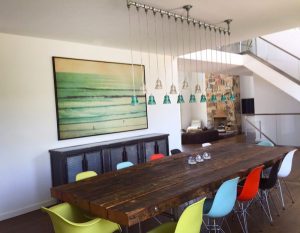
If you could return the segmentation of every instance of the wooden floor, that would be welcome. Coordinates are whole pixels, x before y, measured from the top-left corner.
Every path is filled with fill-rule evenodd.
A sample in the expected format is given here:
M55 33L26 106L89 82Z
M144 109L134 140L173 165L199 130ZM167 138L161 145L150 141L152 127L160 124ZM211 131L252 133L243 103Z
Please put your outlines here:
M293 205L290 200L286 197L287 206L286 210L279 209L280 213L280 217L276 215L274 210L272 211L274 219L273 225L269 224L260 207L254 205L250 210L250 214L254 216L256 220L253 221L249 220L249 232L264 232L281 233L285 232L294 233L300 233L300 157L300 153L297 152L294 159L294 165L293 170L287 181L290 188L296 201ZM38 210L17 217L6 220L0 222L0 233L54 233L50 219L47 215ZM228 218L232 233L238 233L242 232L236 219L230 217ZM238 136L215 142L216 143L227 143L244 142L244 137L242 136ZM145 232L158 224L154 220L150 220L142 224L143 232ZM198 147L200 145L185 145L182 149L186 152L192 151L193 149ZM137 227L132 227L128 232L137 233L138 231ZM231 232L225 228L224 228L225 232ZM276 206L280 207L279 202ZM164 222L166 219L161 218Z

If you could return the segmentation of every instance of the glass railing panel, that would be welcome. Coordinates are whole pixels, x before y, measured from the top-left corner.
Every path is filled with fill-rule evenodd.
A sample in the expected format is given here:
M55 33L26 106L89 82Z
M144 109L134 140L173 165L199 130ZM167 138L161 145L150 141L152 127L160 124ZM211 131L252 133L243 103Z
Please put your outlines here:
M288 146L293 146L300 147L300 114L295 114L285 114L263 115L256 115L246 116L244 122L244 131L246 136L247 142L256 143L261 140L265 139L270 140L277 145Z
M256 47L257 45L256 51L251 51L253 52L259 57L283 71L293 77L299 80L300 80L300 72L299 68L300 64L300 60L294 57L282 50L267 42L260 38L256 38Z
M278 115L276 116L277 120L277 126L276 124L277 130L277 141L279 145L281 145L300 146L300 114L298 115Z

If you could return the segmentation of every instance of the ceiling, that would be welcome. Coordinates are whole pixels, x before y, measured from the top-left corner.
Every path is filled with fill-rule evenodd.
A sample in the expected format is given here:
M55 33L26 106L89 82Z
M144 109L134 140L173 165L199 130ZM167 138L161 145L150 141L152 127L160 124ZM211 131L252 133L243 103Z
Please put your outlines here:
M22 0L0 0L0 32L61 40L119 48L130 48L128 28L128 16L126 4L126 0ZM190 13L192 17L209 23L218 24L226 19L234 19L231 28L232 33L231 42L238 41L283 30L300 26L300 0L254 0L250 1L232 0L230 1L218 0L146 0L141 2L160 8L173 11L179 14L186 14L182 9L173 10L187 4L194 5ZM153 51L155 47L154 20L153 15L149 19L151 50ZM134 15L132 29L133 27L134 48L139 49L136 42L138 37L138 18ZM142 30L144 31L143 40L147 40L146 34L145 17L142 16L141 21ZM173 40L174 44L174 33L171 33ZM162 47L159 46L160 53Z

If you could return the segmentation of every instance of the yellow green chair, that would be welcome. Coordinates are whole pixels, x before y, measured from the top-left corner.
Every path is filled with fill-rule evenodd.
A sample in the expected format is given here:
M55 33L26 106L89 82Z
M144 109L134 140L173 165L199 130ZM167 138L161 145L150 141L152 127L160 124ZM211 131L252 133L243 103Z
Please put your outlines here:
M178 223L174 222L171 222L165 223L155 228L150 231L147 232L150 233L199 233L201 228L202 223L203 209L205 198L203 198L203 199L187 207L182 214L179 219Z
M77 174L75 180L78 181L86 179L92 177L97 176L97 173L94 171L84 171L86 172L81 172Z
M64 203L48 208L42 207L41 209L49 214L54 228L55 233L112 233L116 231L122 232L120 226L117 224L104 219L97 218L91 219L86 216L85 213L76 207L71 205L68 203Z

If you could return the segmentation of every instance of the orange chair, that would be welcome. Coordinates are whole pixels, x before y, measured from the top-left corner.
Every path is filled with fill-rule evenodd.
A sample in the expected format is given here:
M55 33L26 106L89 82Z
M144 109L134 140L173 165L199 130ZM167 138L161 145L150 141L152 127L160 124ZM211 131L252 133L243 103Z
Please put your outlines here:
M236 213L241 226L244 233L248 233L247 222L247 215L249 215L247 211L252 202L252 201L257 195L259 190L259 186L262 170L264 166L263 165L253 169L248 175L243 185L238 187L238 192L237 197L239 210L235 210ZM243 223L242 225L241 217L243 220L244 225Z
M160 154L152 154L150 157L150 161L161 159L165 157L165 155L163 154L158 153Z

